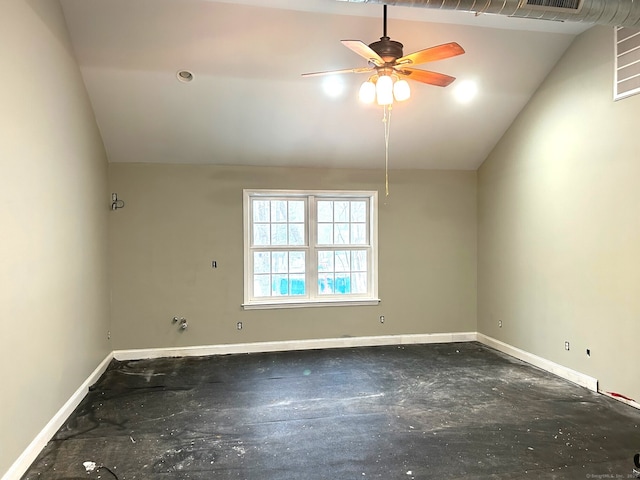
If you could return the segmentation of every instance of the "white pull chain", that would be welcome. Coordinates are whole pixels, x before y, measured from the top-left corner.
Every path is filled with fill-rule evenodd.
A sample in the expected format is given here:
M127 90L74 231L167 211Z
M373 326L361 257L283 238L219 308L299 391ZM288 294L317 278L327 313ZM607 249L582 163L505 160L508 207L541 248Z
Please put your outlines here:
M388 163L388 158L390 126L391 116L391 112L392 108L391 105L384 105L383 108L384 108L383 121L385 141L385 186L386 196L389 196L389 186Z

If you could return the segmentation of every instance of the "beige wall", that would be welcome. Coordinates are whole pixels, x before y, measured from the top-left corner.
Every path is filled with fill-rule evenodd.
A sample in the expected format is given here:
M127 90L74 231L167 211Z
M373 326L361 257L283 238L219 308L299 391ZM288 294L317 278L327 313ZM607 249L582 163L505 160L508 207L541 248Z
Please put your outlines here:
M3 71L0 83L0 302L2 310L0 369L0 477L4 474L28 445L110 351L107 336L109 314L107 264L107 171L105 155L85 89L70 47L59 3L48 0L10 0L2 3L0 18L0 65Z
M110 164L110 189L127 203L110 217L110 261L112 268L112 328L115 349L217 344L372 335L476 331L476 172L415 171L391 173L391 196L384 197L384 171L333 170L133 164ZM381 190L379 198L379 295L383 302L379 306L288 309L243 311L243 261L242 188L335 189ZM187 317L190 327L182 333L170 320L174 315ZM382 326L377 318L384 314L387 322ZM241 332L235 328L239 320L245 325ZM218 269L211 269L211 260L218 261Z
M59 5L49 0L9 0L0 17L0 63L7 73L0 81L0 211L0 299L5 319L0 348L0 476L111 349L120 349L397 334L478 331L600 379L602 388L640 399L640 388L634 368L640 328L640 222L634 208L640 203L639 137L636 133L640 96L612 103L612 30L600 26L580 35L478 172L391 171L391 196L384 197L382 171L124 164L110 164L108 190L106 158L80 74L73 58ZM349 189L379 190L380 306L242 311L242 188ZM117 192L127 205L116 213L107 211L108 191ZM182 333L170 320L175 315L188 317L190 328ZM571 351L564 351L564 340L571 341ZM105 337L111 328L113 344Z
M613 30L597 26L578 37L481 168L478 175L479 262L478 267L478 319L481 332L548 359L598 378L602 389L640 399L640 384L637 371L640 330L640 137L637 130L640 117L640 95L617 102L612 102L613 54ZM564 351L564 340L570 341L571 351ZM496 326L499 319L504 322L501 330ZM586 357L586 348L591 349L591 358Z

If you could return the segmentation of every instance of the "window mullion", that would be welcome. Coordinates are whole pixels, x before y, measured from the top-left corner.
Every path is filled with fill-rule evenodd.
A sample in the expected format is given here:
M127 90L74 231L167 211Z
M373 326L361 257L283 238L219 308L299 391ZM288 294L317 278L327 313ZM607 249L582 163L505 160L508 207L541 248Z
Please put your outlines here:
M318 298L318 283L317 272L318 268L317 263L317 210L316 197L312 195L308 198L309 207L308 212L308 225L307 227L309 247L309 253L307 262L308 268L307 276L308 280L309 296L313 299Z

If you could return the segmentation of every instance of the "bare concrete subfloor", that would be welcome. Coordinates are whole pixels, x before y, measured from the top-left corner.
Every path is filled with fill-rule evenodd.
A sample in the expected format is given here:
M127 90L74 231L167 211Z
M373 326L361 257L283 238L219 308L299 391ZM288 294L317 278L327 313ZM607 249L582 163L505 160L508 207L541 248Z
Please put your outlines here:
M565 381L477 343L458 343L411 346L379 347L114 362L31 467L23 479L245 479L249 480L462 479L558 479L635 478L634 456L640 451L640 411Z

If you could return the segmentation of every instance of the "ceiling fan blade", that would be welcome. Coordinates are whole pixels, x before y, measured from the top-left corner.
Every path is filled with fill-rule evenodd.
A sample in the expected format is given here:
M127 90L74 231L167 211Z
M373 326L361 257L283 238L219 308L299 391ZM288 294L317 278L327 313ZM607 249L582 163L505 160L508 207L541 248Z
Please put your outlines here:
M412 53L401 58L396 61L396 65L403 65L408 64L415 65L448 58L465 53L464 49L457 42L452 42L445 44L432 47Z
M342 40L341 43L359 55L367 60L377 66L381 66L385 63L383 59L376 52L363 42L359 40Z
M440 73L410 68L402 68L395 71L400 75L416 81L436 86L445 87L451 84L456 79L454 77Z
M335 74L356 73L372 72L374 69L370 67L363 67L361 68L356 68L346 69L327 71L316 72L306 73L302 74L303 77L307 77L327 75Z

